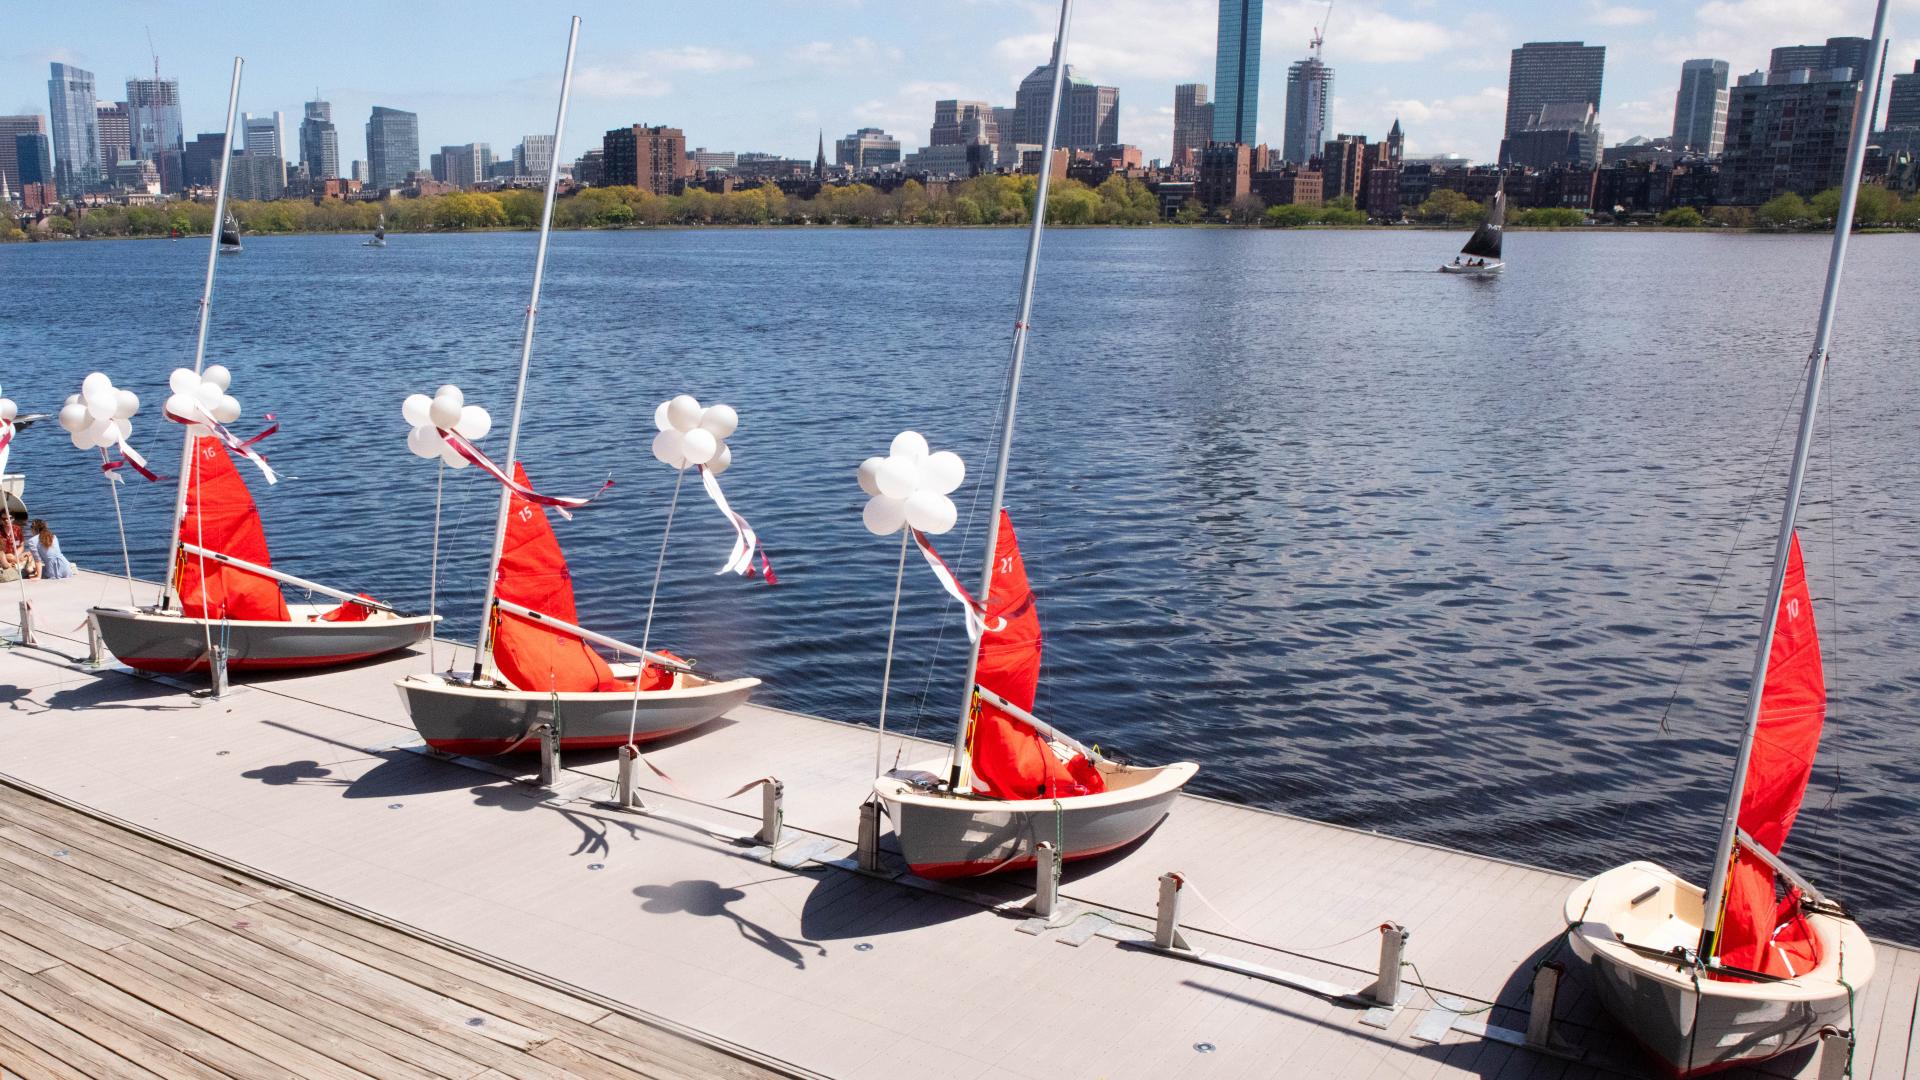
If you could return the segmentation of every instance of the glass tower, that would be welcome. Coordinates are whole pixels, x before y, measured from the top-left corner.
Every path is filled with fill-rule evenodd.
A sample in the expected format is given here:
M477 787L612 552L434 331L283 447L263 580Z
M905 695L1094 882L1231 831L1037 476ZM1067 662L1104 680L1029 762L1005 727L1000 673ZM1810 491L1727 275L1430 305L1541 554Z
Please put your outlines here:
M395 188L403 185L408 175L419 169L420 162L417 114L376 105L366 126L368 184L377 189Z
M49 100L56 183L59 196L64 199L74 198L103 183L96 104L96 89L94 73L60 62L52 62L49 83Z
M1214 142L1255 144L1257 114L1262 13L1262 0L1220 0L1212 136Z

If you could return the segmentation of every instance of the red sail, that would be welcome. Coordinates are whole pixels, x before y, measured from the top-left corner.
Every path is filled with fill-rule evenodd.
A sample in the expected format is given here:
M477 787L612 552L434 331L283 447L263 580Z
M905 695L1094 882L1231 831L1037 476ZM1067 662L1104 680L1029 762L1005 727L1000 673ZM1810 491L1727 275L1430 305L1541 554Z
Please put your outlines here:
M255 504L225 447L211 436L194 437L185 511L181 524L181 541L265 567L271 565L268 546ZM270 621L288 621L289 612L277 581L215 562L182 551L177 564L176 587L184 613L193 618Z
M1738 812L1738 826L1769 851L1777 854L1784 844L1803 801L1820 739L1827 699L1813 608L1797 535L1791 542L1750 764ZM1761 859L1738 848L1729 878L1719 946L1719 958L1728 965L1781 976L1805 973L1818 962L1817 946L1798 908L1798 894L1777 900L1775 874Z
M509 683L521 690L557 692L631 691L632 681L617 679L606 661L584 640L523 617L496 610L493 621L494 664ZM579 623L569 569L544 509L515 493L510 500L507 527L496 587L498 597L575 625ZM658 689L671 684L671 676L649 665L644 690ZM517 461L513 467L515 480L530 487L523 467Z
M1005 624L998 630L983 631L979 647L977 683L1027 711L1034 705L1041 665L1042 635L1036 606L1010 517L1002 510L986 617L989 627ZM1002 799L1048 798L1090 794L1104 790L1104 779L1083 756L1075 754L1066 762L1053 752L1050 742L1025 725L981 701L973 724L970 747L975 791Z

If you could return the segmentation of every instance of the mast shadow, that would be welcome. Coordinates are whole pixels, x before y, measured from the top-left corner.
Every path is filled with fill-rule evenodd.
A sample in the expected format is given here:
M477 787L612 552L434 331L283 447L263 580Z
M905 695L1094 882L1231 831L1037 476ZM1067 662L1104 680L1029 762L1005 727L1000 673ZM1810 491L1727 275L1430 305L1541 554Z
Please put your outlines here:
M785 937L733 910L730 906L748 896L740 887L724 887L711 880L682 880L669 885L640 885L631 891L642 900L641 910L651 914L671 914L680 913L709 918L723 917L731 921L743 940L762 948L799 969L805 970L806 958L800 946L823 958L829 950L805 932L804 917L801 937Z

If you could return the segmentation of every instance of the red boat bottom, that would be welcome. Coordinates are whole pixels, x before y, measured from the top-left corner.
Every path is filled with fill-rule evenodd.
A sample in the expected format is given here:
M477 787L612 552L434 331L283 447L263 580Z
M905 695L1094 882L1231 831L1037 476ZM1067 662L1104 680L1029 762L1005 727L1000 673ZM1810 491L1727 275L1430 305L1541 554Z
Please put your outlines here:
M908 864L915 875L932 880L945 880L985 876L998 873L1033 869L1037 863L1036 858L1030 855L1008 861L987 860L925 864ZM1065 855L1063 861L1071 862L1106 854L1136 843L1140 836L1128 840L1087 850L1072 852Z
M493 756L515 752L538 752L539 740L532 738L523 738L518 740L494 739L427 739L426 744L436 751L463 756ZM625 733L598 736L562 737L561 750L610 749L628 744L629 740ZM644 744L691 731L708 721L663 731L637 732L631 741L636 744Z
M230 671L259 671L300 669L348 664L384 655L397 650L388 650L266 660L229 659L227 666ZM190 659L161 658L119 658L129 667L142 671L159 674L181 674L208 671L210 666L204 656Z

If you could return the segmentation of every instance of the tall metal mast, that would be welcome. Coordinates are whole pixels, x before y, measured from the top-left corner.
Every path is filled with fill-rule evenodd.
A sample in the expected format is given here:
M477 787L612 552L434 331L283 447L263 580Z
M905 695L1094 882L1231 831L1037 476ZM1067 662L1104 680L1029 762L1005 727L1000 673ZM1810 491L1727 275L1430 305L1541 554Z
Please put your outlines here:
M508 438L505 466L510 472L515 464L537 314L543 279L558 178L560 148L563 141L577 41L581 20L575 15L571 22L561 89L554 131L554 150L549 165L530 300L526 310L518 378ZM500 494L472 676L478 680L491 658L492 642L489 630L512 493L503 486Z
M215 209L209 235L209 246L200 307L193 369L197 374L203 367L209 326L211 302L223 223L225 219L237 102L244 62L242 57L234 57L224 139L220 163ZM184 428L181 464L160 595L160 608L166 610L174 580L174 568L193 464L193 449L195 438L191 427Z
M1000 520L1009 465L1019 385L1026 348L1038 260L1044 228L1054 145L1064 83L1063 52L1073 0L1061 0L1058 26L1052 52L1052 86L1019 301L1019 311L1014 328L995 475L978 596L982 605L990 602ZM977 647L968 650L963 694L949 781L952 791L963 791L969 782L968 737L974 703L978 661Z
M1744 728L1723 818L1703 913L1700 956L1711 962L1717 940L1736 834L1739 808L1749 771L1785 575L1829 351L1832 327L1871 126L1873 93L1877 83L1889 0L1879 0L1865 74L1856 104L1828 270L1809 367L1802 410L1758 642L1750 682Z

